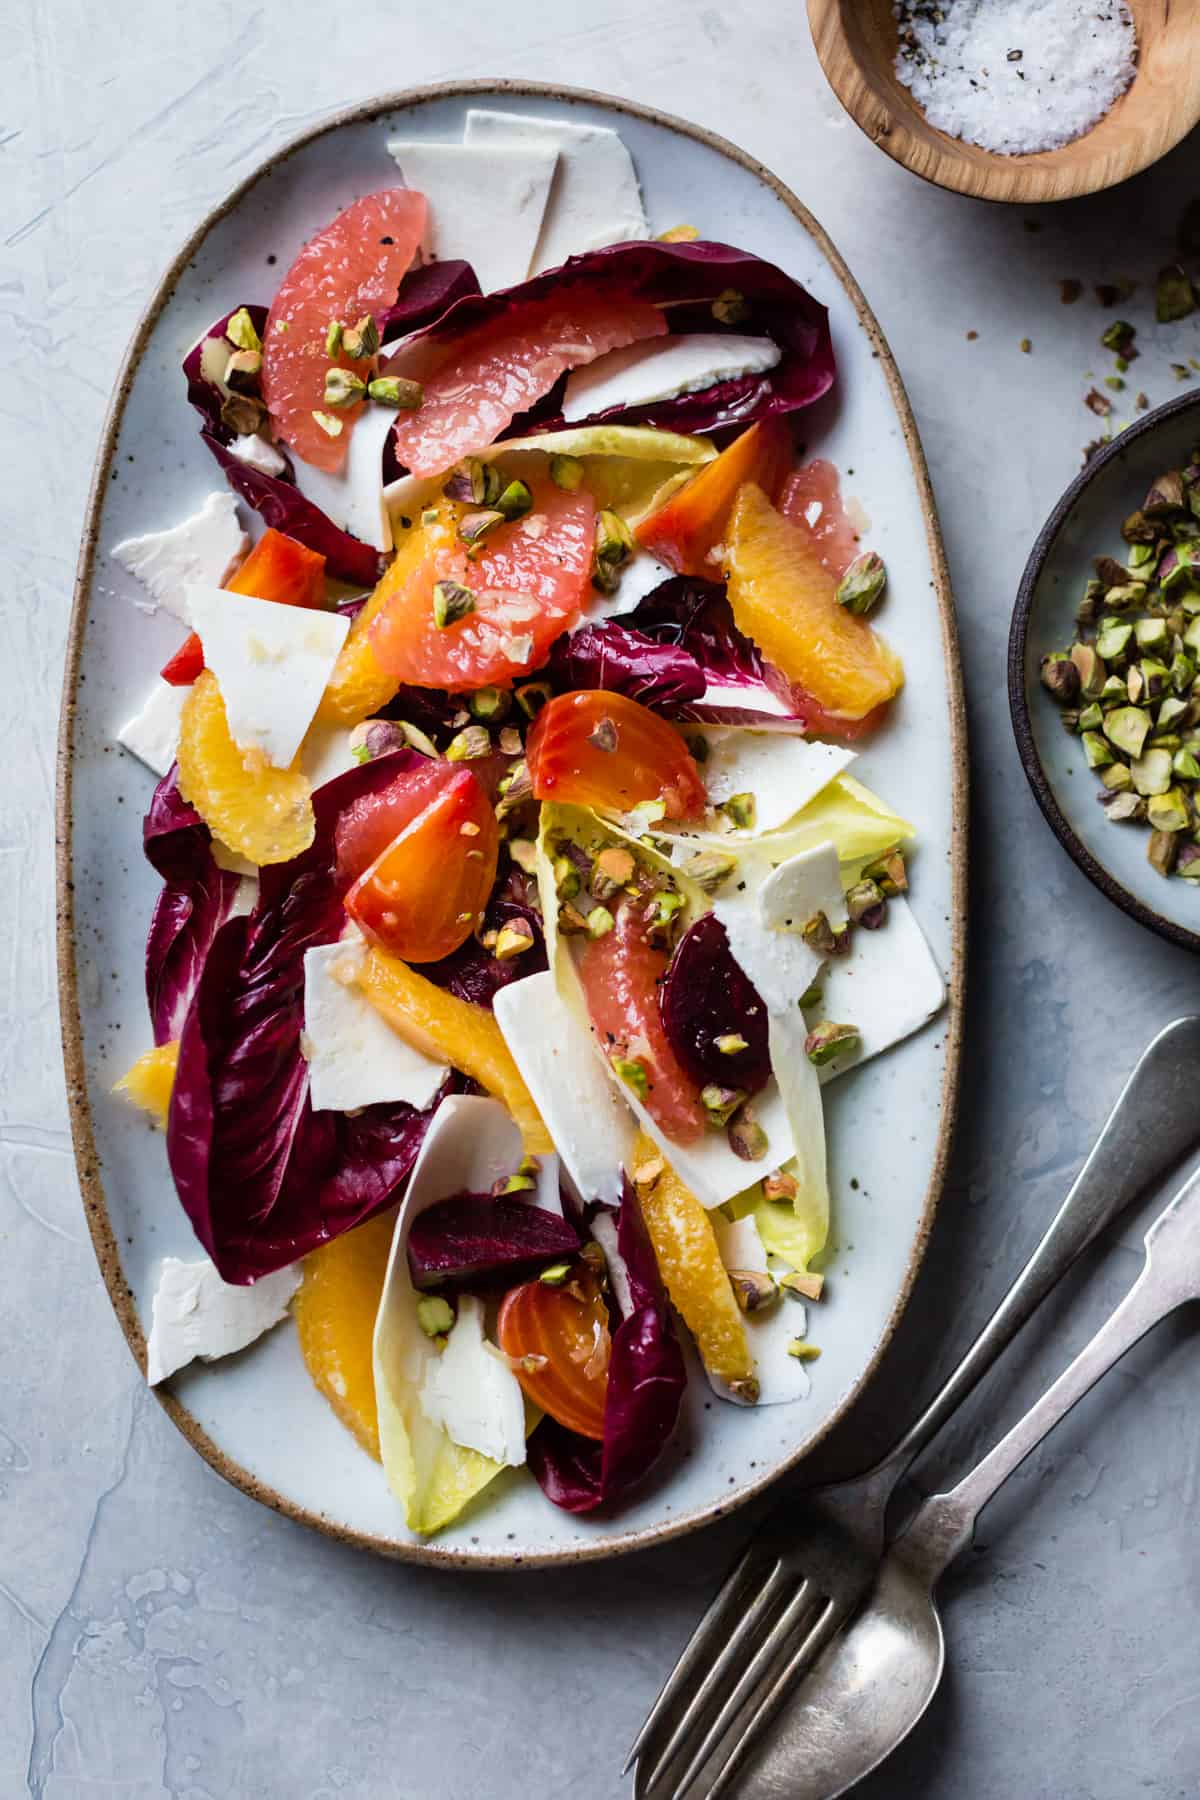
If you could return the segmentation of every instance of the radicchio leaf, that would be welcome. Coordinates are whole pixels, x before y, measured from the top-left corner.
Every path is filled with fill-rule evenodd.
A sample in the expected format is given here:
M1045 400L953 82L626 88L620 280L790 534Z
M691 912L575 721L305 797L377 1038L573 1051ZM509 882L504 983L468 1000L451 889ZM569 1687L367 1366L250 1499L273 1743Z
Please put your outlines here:
M222 469L231 488L270 525L325 556L329 576L358 585L373 587L380 576L380 558L374 549L333 524L320 508L304 497L295 483L293 463L281 446L287 469L281 476L268 475L239 460L229 449L235 435L220 418L225 395L204 376L202 367L203 345L207 339L225 336L226 328L237 307L218 320L189 352L182 365L188 386L188 398L202 418L202 439ZM261 338L267 319L267 308L248 305L245 309Z
M530 1264L571 1257L579 1248L578 1234L564 1218L516 1196L461 1193L436 1203L419 1214L410 1227L407 1250L414 1285L420 1288L500 1273L513 1277Z
M530 949L510 958L499 959L484 947L474 933L458 949L439 961L418 966L421 974L461 999L491 1009L497 992L512 982L546 970L547 964L541 917L529 900L527 879L513 871L504 888L494 893L485 910L482 931L488 934L519 918L531 928L534 940Z
M662 642L610 620L584 626L558 639L552 652L547 673L561 691L600 689L618 692L672 717L681 705L701 699L707 686L705 675L694 655L681 645Z
M636 1194L626 1179L617 1227L619 1251L627 1266L633 1308L613 1332L602 1444L597 1444L545 1417L528 1441L528 1462L536 1480L552 1502L568 1512L583 1513L620 1500L646 1475L675 1429L686 1380L685 1366Z
M311 849L289 863L263 867L256 912L223 925L212 943L182 1035L167 1130L168 1157L180 1198L198 1236L226 1282L248 1283L360 1223L395 1198L415 1159L431 1114L400 1103L367 1107L355 1115L311 1110L302 1044L304 951L339 937L345 921L335 867L334 834L339 814L352 800L394 781L404 759L414 768L424 762L415 752L401 751L347 772L313 793L316 833ZM462 1085L452 1074L441 1094Z
M240 876L220 869L213 858L209 828L180 795L174 766L156 788L142 829L145 854L164 882L153 913L146 946L146 992L156 1046L178 1038L214 937L230 916L240 887Z
M670 333L727 332L770 336L783 353L778 364L764 373L731 378L699 391L638 408L611 408L580 424L600 421L650 425L685 434L704 433L794 411L820 398L833 385L836 369L826 309L786 272L748 252L710 241L680 242L638 241L618 243L571 258L563 265L505 290L457 301L423 335L440 344L478 327L503 321L507 328L520 329L524 312L535 313L572 286L584 286L590 299L610 294L615 307L646 300L664 307ZM505 436L562 427L560 381L531 409L514 419ZM717 301L725 301L720 318L712 309Z
M711 912L696 920L683 935L673 955L659 994L660 1012L668 1041L687 1072L700 1087L710 1083L752 1094L763 1088L770 1075L767 1009L758 992L732 955L724 924ZM735 1034L746 1040L746 1048L724 1053L716 1040Z
M432 325L453 305L463 298L480 295L481 290L471 263L452 259L417 266L409 270L401 283L395 304L375 316L382 344Z

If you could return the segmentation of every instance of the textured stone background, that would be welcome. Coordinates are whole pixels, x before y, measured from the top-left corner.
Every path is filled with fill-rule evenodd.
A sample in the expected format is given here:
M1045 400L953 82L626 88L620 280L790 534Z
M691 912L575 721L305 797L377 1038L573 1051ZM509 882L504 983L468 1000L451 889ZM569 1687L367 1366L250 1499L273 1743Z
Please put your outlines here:
M1061 307L1057 279L1149 278L1168 254L1179 209L1200 186L1196 141L1119 194L1032 214L989 208L923 186L877 153L844 119L815 66L801 7L760 0L650 8L626 0L436 7L127 0L106 10L75 0L2 0L4 96L0 127L0 413L6 424L0 504L0 863L4 934L0 1045L0 1368L0 1794L55 1800L335 1800L616 1800L623 1751L749 1516L654 1555L571 1574L468 1578L378 1565L278 1519L224 1486L185 1446L141 1387L98 1280L72 1173L59 1068L51 934L53 748L63 639L91 454L118 359L156 274L197 217L272 148L331 108L404 83L493 74L597 85L710 123L765 160L811 204L857 272L899 358L931 460L957 589L974 739L973 943L964 1113L952 1178L917 1297L882 1377L824 1460L848 1470L904 1422L990 1307L1065 1191L1136 1051L1170 1017L1196 1003L1195 964L1109 909L1053 844L1028 795L1011 741L1002 678L1009 605L1029 543L1096 423L1081 405L1103 318L1091 296ZM945 1588L951 1673L923 1729L865 1792L874 1800L1117 1800L1195 1796L1200 1755L1200 1447L1194 1327L1189 1317L1154 1334L1015 1479ZM1127 1285L1137 1265L1135 1220L1053 1301L921 1474L924 1483L979 1447L1052 1375ZM1136 378L1156 403L1178 391L1167 365L1200 351L1195 320L1155 333L1145 286L1121 309L1144 330Z

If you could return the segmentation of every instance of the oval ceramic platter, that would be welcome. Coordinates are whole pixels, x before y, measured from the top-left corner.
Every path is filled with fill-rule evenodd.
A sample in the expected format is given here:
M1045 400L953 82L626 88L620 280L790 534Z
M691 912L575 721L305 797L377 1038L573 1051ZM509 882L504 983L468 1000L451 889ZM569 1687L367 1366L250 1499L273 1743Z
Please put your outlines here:
M1104 789L1086 762L1078 737L1063 730L1061 710L1042 687L1039 675L1042 654L1069 646L1077 635L1076 611L1099 554L1125 560L1120 523L1139 507L1159 474L1184 465L1200 438L1200 395L1184 394L1131 425L1087 464L1063 495L1035 543L1021 581L1009 638L1009 693L1014 729L1026 774L1045 817L1064 848L1099 889L1127 913L1171 941L1200 949L1200 896L1195 882L1161 876L1147 860L1148 826L1114 824L1097 802Z
M830 1090L827 1107L835 1227L826 1292L810 1329L821 1350L808 1399L754 1410L720 1403L700 1377L691 1381L676 1441L620 1514L576 1517L553 1508L524 1471L506 1473L443 1535L424 1542L409 1534L379 1466L359 1448L309 1380L290 1320L238 1356L189 1368L157 1392L176 1424L215 1468L258 1500L349 1541L416 1561L503 1566L596 1557L662 1540L709 1521L757 1492L811 1448L858 1394L893 1329L914 1277L942 1182L952 1125L962 1009L966 754L954 621L933 501L917 433L887 347L853 280L820 227L780 182L728 143L685 123L598 95L513 84L470 84L387 97L332 119L272 158L200 227L164 277L133 340L100 447L78 574L65 689L60 772L61 978L65 1049L79 1176L102 1271L132 1351L143 1367L151 1297L163 1256L195 1257L198 1248L172 1189L162 1136L111 1094L112 1084L149 1040L143 989L144 938L158 883L140 852L140 823L154 779L113 741L180 635L171 618L147 616L144 593L109 554L117 541L185 518L214 487L214 473L182 391L179 361L215 316L246 299L269 301L278 275L308 236L355 196L396 182L387 136L458 142L471 105L617 128L633 156L652 233L684 222L778 263L829 307L840 374L835 396L804 415L808 452L832 459L869 518L868 543L883 553L891 576L885 632L904 657L908 683L888 727L864 750L855 771L916 824L914 908L947 981L947 1006L929 1026Z

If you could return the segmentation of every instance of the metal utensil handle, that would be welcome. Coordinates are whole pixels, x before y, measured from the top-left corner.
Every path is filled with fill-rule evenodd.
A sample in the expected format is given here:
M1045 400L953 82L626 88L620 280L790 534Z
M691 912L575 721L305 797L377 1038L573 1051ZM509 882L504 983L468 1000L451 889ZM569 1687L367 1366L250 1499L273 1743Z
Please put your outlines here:
M1164 1229L1197 1227L1189 1218L1193 1209L1200 1211L1200 1176L1195 1174L1160 1217L1147 1239L1147 1260L1136 1283L1085 1347L1045 1393L975 1467L948 1492L932 1496L923 1503L894 1547L912 1565L933 1580L970 1540L978 1513L1008 1478L1072 1408L1156 1323L1200 1292L1200 1242L1167 1245L1156 1260L1151 1241Z
M934 1437L1087 1245L1139 1195L1178 1162L1200 1139L1200 1122L1195 1095L1196 1072L1200 1065L1200 1017L1187 1016L1165 1027L1145 1050L1123 1088L1096 1143L1052 1223L999 1306L944 1385L882 1465L897 1478Z

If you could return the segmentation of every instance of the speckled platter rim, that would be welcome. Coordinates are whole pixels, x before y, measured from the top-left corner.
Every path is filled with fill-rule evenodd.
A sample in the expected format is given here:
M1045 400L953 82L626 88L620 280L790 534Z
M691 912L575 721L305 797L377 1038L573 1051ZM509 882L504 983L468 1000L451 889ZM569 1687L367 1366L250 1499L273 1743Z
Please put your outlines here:
M490 96L530 97L603 106L691 139L738 164L767 186L811 236L841 283L883 369L907 448L921 506L940 619L951 745L951 890L952 942L945 1023L945 1056L937 1142L919 1225L894 1303L869 1363L838 1407L788 1455L727 1500L601 1543L516 1555L473 1555L431 1543L404 1543L355 1530L294 1503L225 1454L167 1386L153 1390L177 1428L213 1469L250 1497L333 1538L398 1560L435 1566L501 1570L575 1564L661 1544L710 1523L753 1498L812 1451L859 1397L878 1364L903 1312L926 1248L949 1157L957 1102L965 999L968 788L965 711L954 606L929 474L912 412L890 349L858 286L827 234L797 198L766 167L727 140L699 126L638 103L591 90L509 80L438 83L384 95L336 113L276 151L204 218L164 273L134 333L117 379L102 434L86 511L68 637L57 760L56 836L58 969L62 1036L70 1121L83 1205L100 1269L134 1359L145 1375L145 1343L104 1194L88 1094L77 982L70 824L76 699L102 502L132 380L152 329L188 264L211 229L261 181L302 148L346 125L363 123L436 100Z
M1037 803L1061 846L1102 894L1136 921L1172 943L1200 952L1200 934L1168 919L1131 893L1082 843L1064 813L1044 769L1034 737L1026 679L1028 640L1036 593L1049 556L1080 499L1097 475L1134 445L1167 422L1191 411L1200 414L1200 391L1192 391L1158 407L1120 433L1085 465L1063 494L1034 543L1017 591L1011 623L1008 653L1008 690L1011 720L1021 762Z

